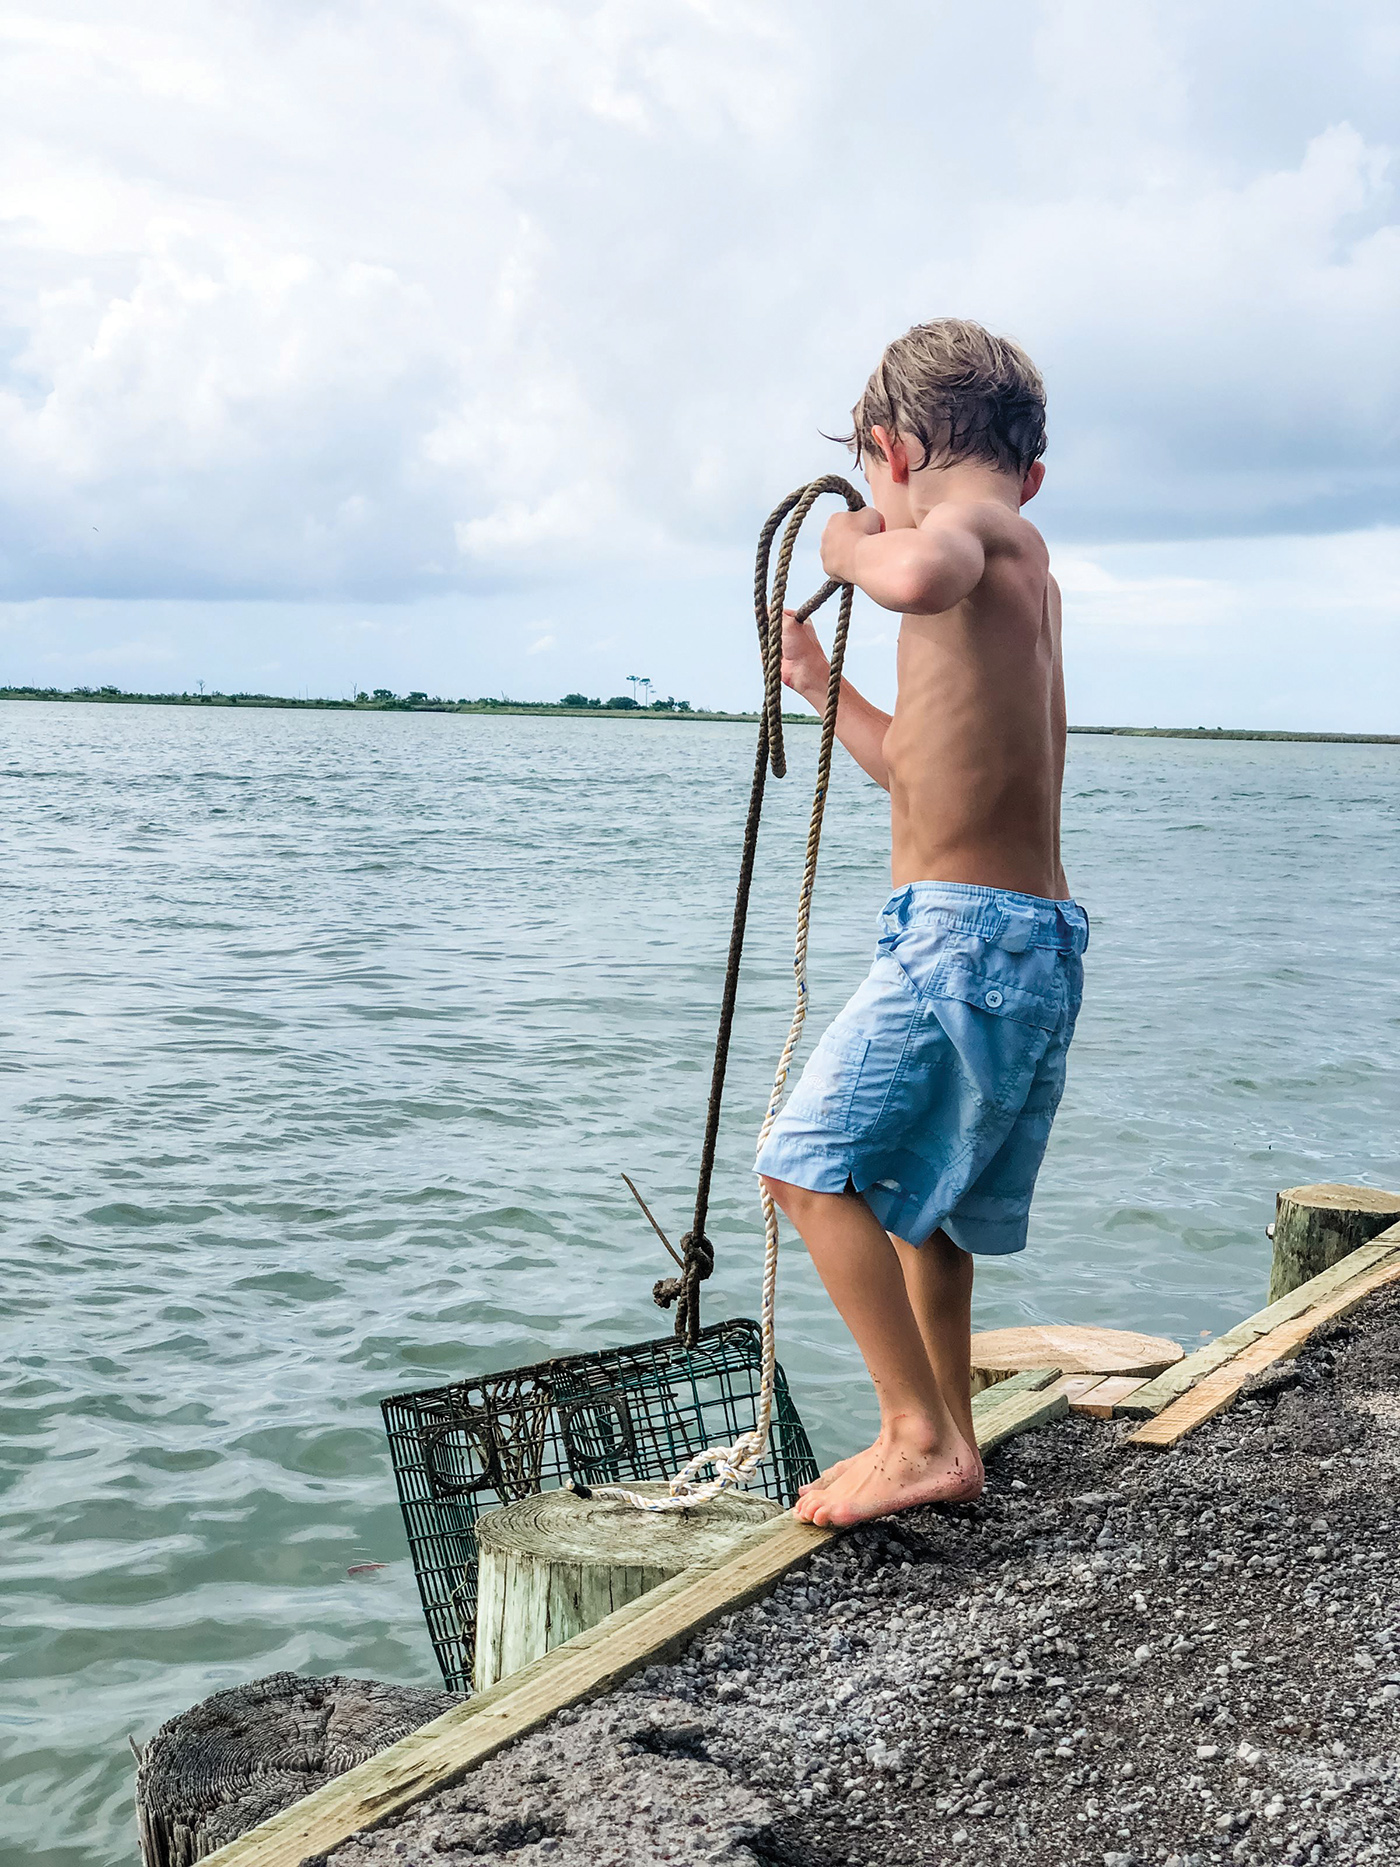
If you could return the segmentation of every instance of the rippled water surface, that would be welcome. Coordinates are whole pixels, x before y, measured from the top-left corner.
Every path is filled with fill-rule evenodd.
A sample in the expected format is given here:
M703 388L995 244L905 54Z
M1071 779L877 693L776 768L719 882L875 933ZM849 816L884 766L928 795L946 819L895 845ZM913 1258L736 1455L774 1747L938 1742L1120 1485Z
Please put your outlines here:
M665 1263L617 1175L625 1168L679 1233L696 1157L752 740L750 727L677 722L211 711L0 704L4 1293L0 1537L5 1613L0 1655L0 1858L42 1867L102 1867L134 1858L127 1742L214 1689L281 1668L433 1678L376 1408L385 1392L661 1332L648 1292ZM1074 739L1066 783L1067 868L1093 919L1086 1006L1025 1255L978 1274L979 1325L1066 1318L1143 1327L1195 1341L1260 1303L1274 1189L1323 1177L1400 1185L1395 864L1400 748ZM711 1229L720 1253L708 1314L755 1312L760 1241L748 1161L789 1003L792 906L815 733L795 729L792 779L771 792ZM814 1022L835 1011L864 969L887 875L884 797L845 764L835 785L819 885L812 964ZM781 1272L781 1352L821 1454L848 1447L870 1418L856 1360L798 1247Z

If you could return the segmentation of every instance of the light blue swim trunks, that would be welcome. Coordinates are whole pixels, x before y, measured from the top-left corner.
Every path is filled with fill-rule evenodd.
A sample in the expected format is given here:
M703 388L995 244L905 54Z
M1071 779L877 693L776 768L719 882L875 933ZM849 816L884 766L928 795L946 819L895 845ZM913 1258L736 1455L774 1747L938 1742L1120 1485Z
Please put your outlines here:
M895 891L880 916L876 955L869 975L820 1040L759 1154L755 1171L818 1192L858 1191L887 1231L918 1245L940 1228L963 1250L1000 1255L1024 1249L1031 1197L1065 1081L1066 1057L1082 997L1082 955L1088 943L1088 918L1077 904L971 885L918 882Z

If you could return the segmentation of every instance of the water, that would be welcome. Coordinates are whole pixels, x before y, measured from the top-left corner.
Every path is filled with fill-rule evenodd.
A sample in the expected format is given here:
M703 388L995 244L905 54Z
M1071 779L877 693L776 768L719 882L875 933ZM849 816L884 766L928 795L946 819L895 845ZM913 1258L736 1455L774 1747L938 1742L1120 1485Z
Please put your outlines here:
M127 1740L219 1687L280 1668L433 1678L376 1409L383 1393L665 1330L648 1290L668 1265L617 1176L626 1168L676 1234L685 1229L751 754L749 727L659 722L175 710L0 704L3 848L4 1354L0 1384L5 1629L0 1654L0 1860L91 1867L134 1859ZM1068 873L1094 918L1086 1007L1025 1256L979 1273L978 1325L1058 1318L1147 1327L1194 1343L1263 1300L1273 1190L1320 1177L1400 1185L1394 858L1400 755L1394 748L1094 739L1072 740L1066 803ZM712 1222L720 1263L706 1294L709 1315L755 1311L760 1242L748 1160L789 1006L792 908L815 733L792 732L795 778L771 789ZM814 1021L833 1013L864 968L886 882L883 796L843 764L828 820L812 952ZM798 1247L781 1270L781 1351L820 1453L848 1448L870 1419L856 1361Z

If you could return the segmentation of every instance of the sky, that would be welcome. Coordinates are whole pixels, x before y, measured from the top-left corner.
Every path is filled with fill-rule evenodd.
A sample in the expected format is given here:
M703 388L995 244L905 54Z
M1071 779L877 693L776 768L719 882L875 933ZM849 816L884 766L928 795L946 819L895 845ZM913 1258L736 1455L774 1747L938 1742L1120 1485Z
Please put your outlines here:
M759 691L749 590L753 535L781 494L820 473L852 470L836 435L885 341L929 316L968 315L1024 343L1049 384L1048 480L1033 508L1064 590L1070 715L1076 722L1400 731L1400 104L1400 15L1387 3L1050 0L671 0L357 0L50 0L0 22L0 682L342 694L362 688L535 699L625 692L632 673L696 705L751 706ZM888 705L897 618L859 601L849 669Z

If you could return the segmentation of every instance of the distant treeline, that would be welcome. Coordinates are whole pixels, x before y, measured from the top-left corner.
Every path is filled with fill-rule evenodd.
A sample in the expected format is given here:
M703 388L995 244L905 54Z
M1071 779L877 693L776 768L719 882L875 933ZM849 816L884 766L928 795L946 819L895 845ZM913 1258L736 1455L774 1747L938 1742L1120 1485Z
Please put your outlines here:
M603 699L572 692L553 702L518 701L504 697L449 698L416 690L402 695L384 688L358 692L353 698L291 697L243 691L228 693L217 691L146 693L123 690L114 686L59 688L17 685L0 687L0 699L147 705L211 707L241 706L289 709L571 715L647 714L703 720L757 720L757 713L736 713L694 708L689 701L669 697L644 704L624 694ZM796 722L815 717L804 713L783 716Z
M603 700L572 692L556 702L532 702L490 697L451 699L416 691L401 696L385 688L356 694L355 699L297 698L248 692L140 693L110 687L62 689L32 686L0 686L0 699L177 706L284 708L288 709L568 715L656 715L693 720L755 722L758 714L693 708L689 702L668 697L645 706L626 695ZM1072 726L1068 730L1075 734L1209 740L1321 743L1400 744L1400 735L1213 728L1177 728ZM815 713L783 713L785 722L816 723Z

